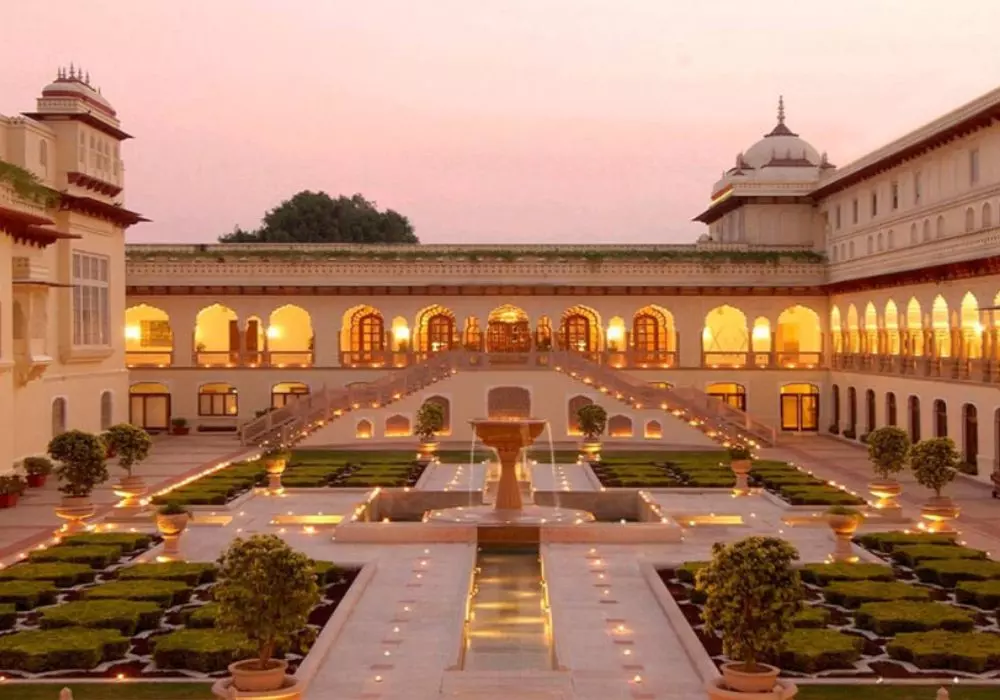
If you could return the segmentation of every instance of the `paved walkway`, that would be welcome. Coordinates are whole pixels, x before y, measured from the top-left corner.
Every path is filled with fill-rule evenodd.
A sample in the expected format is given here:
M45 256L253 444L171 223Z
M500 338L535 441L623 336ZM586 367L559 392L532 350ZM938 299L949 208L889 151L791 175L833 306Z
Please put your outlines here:
M859 493L862 497L871 498L866 485L873 477L866 447L828 436L816 436L784 440L778 447L762 450L764 458L787 460L815 472L817 476L835 481ZM958 525L969 544L1000 552L1000 501L991 497L992 486L959 475L943 492L956 500L962 511ZM898 478L904 489L899 501L906 516L919 520L919 508L931 494L928 490L916 483L910 471L904 471Z

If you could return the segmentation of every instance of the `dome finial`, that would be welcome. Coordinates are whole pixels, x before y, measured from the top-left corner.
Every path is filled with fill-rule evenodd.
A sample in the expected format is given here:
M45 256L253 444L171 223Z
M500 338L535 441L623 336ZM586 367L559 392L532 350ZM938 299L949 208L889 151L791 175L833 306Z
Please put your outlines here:
M778 124L784 124L785 120L785 112L783 99L783 95L779 95L778 110Z

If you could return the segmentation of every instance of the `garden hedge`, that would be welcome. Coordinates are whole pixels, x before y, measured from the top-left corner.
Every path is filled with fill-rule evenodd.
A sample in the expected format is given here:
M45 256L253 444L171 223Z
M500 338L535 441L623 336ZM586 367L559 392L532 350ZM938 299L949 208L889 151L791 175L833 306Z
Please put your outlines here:
M181 604L187 601L192 589L185 583L181 581L161 580L148 580L140 582L132 580L120 580L101 584L83 591L84 598L89 600L110 599L153 601L165 607Z
M186 619L186 625L190 628L205 628L214 627L219 611L219 607L217 603L210 603L191 610Z
M696 581L697 572L711 564L707 561L688 561L675 568L675 576L682 582L694 585Z
M883 532L867 533L855 537L855 542L868 549L889 553L896 547L908 545L953 545L955 541L955 535L943 533L929 533L894 531Z
M29 610L41 605L49 605L55 602L59 591L52 582L43 580L39 581L23 581L13 580L0 582L0 603L7 603L14 604L18 610Z
M162 609L156 602L112 599L102 600L83 600L70 602L41 610L40 626L44 629L71 627L106 628L116 629L126 636L131 636L137 632L157 628L162 614Z
M784 637L785 649L779 657L779 666L784 669L806 673L813 673L828 669L849 668L860 659L863 647L863 640L859 637L828 629L810 629L796 628Z
M813 563L802 566L800 570L800 576L804 582L822 586L826 586L832 581L857 581L861 580L892 581L896 578L891 567L880 564L868 563Z
M860 628L872 631L882 636L894 635L907 632L916 632L940 629L959 631L971 631L975 625L975 614L947 603L910 601L874 602L862 604L856 614L856 622Z
M912 663L920 668L937 669L949 669L975 673L1000 668L1000 635L980 632L956 632L941 630L900 634L886 645L886 650L891 658Z
M988 610L997 610L1000 606L1000 579L982 581L962 581L957 584L955 590L956 601L961 604L972 605Z
M119 569L117 573L120 580L155 580L180 581L192 587L209 583L215 580L217 569L212 563L166 562L164 563L143 563L130 566Z
M915 569L916 576L923 582L937 584L947 588L953 588L959 581L1000 579L1000 562L988 560L984 561L963 559L926 560Z
M0 570L0 581L14 580L35 581L51 581L56 587L65 588L75 586L80 584L93 582L97 573L93 568L86 564L50 562L52 563L22 563Z
M780 496L792 505L864 505L865 501L859 497L830 486L805 486L793 485L782 487L779 491Z
M140 549L148 548L152 542L152 536L144 533L118 532L107 532L103 533L84 533L66 536L62 540L61 544L68 546L86 546L90 545L105 546L118 546L123 553L130 553Z
M855 608L866 602L872 602L906 600L930 600L930 590L897 581L888 582L878 581L834 581L821 590L825 598L831 604L851 608Z
M17 619L17 615L16 606L11 603L0 604L0 630L9 630L15 626Z
M831 613L828 609L817 606L805 606L795 616L793 623L796 628L824 628L828 625L831 618Z
M981 560L986 559L986 552L979 550L957 545L924 544L920 545L896 545L891 554L893 560L907 567L914 567L923 562L932 560L955 559L966 559Z
M328 585L339 579L345 569L329 561L313 561L313 567L317 577L317 581L319 585Z
M211 628L206 629L181 629L154 639L153 658L158 668L173 668L212 673L225 670L231 663L255 655L255 651L244 637L238 633L224 632Z
M28 561L38 563L47 562L80 563L87 564L95 569L103 569L119 561L122 555L121 547L117 545L61 545L45 549L32 551L28 557Z
M63 629L22 631L0 637L0 668L36 673L49 671L93 668L102 662L121 658L128 649L129 640L113 629L93 629L74 627Z

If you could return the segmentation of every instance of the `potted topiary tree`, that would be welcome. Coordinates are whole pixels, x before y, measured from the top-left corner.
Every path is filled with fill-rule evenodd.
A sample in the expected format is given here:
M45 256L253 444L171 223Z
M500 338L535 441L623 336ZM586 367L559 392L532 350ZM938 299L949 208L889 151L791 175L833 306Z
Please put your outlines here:
M717 698L731 696L727 690L750 693L770 693L775 686L779 669L761 661L776 659L782 650L784 636L793 629L793 618L800 609L803 595L799 574L792 564L799 556L797 550L786 541L773 537L752 536L729 545L717 542L713 547L712 561L697 573L697 589L707 597L702 614L707 630L721 635L724 653L731 661L722 665L722 679L709 685L709 696Z
M927 529L932 532L952 532L951 521L958 517L960 511L952 499L941 494L942 489L955 478L956 470L960 457L951 438L942 437L922 440L912 447L910 453L910 464L917 482L923 486L934 491L934 495L921 509L921 514L928 523Z
M744 445L736 444L729 447L728 451L731 462L731 468L736 477L736 483L733 492L736 495L745 495L749 493L748 477L752 464L751 460L752 456L749 448Z
M175 560L179 554L179 540L181 535L186 528L190 520L190 515L189 511L176 502L172 500L157 510L156 521L157 527L164 539L164 546L163 555Z
M133 475L133 469L148 457L152 442L147 432L141 428L127 423L112 425L105 433L103 438L108 450L108 454L116 456L120 467L127 475L114 485L115 494L124 499L121 508L135 509L140 507L140 499L147 493L147 487L142 477Z
M105 482L109 477L105 462L106 447L98 436L78 430L71 430L62 433L51 440L48 446L48 453L58 464L54 471L60 483L59 490L64 494L60 506L55 510L58 516L68 521L63 530L69 532L77 532L83 528L83 521L93 515L95 511L91 496L93 489L98 485Z
M188 435L190 430L187 419L178 417L171 420L171 435L180 436Z
M592 461L599 455L601 446L600 437L605 431L607 424L607 412L602 406L595 404L589 404L578 409L577 418L580 430L584 437L581 450Z
M842 506L832 506L826 512L827 522L835 537L835 547L832 557L835 562L853 562L859 560L852 550L851 539L859 526L864 520L864 515L854 508Z
M248 539L236 538L219 559L219 581L212 590L219 607L217 628L242 633L257 648L257 658L230 664L229 669L232 676L230 687L240 691L268 692L283 689L291 693L296 683L294 677L286 676L287 662L273 657L279 645L287 644L306 623L311 610L321 600L312 563L308 557L292 549L280 538L274 535L254 535Z
M910 450L910 440L906 431L894 426L886 426L872 431L868 437L868 455L877 479L869 483L869 490L877 499L875 506L883 517L900 517L901 509L896 499L901 494L902 488L895 476L905 468Z
M36 456L26 458L22 461L22 465L26 473L27 486L33 488L39 488L45 485L48 475L52 473L54 467L51 461L44 457Z
M19 498L26 488L26 483L20 475L14 474L0 475L0 509L10 508L16 506Z
M271 493L279 493L282 489L281 476L286 469L290 456L290 452L279 446L270 449L265 453L263 459L269 480L268 489Z
M435 402L426 402L421 405L416 415L416 423L413 431L420 439L418 451L418 461L425 463L430 462L439 445L436 436L444 428L444 412L442 406Z

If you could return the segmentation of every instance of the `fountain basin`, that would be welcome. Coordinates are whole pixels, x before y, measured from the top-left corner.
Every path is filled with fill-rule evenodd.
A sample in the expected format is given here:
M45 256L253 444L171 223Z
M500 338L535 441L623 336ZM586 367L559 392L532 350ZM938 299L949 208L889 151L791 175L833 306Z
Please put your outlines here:
M427 522L443 522L474 525L482 527L513 526L534 526L564 524L580 524L595 521L592 513L582 510L532 505L528 504L519 509L498 509L488 505L482 506L456 507L429 511L424 515Z

